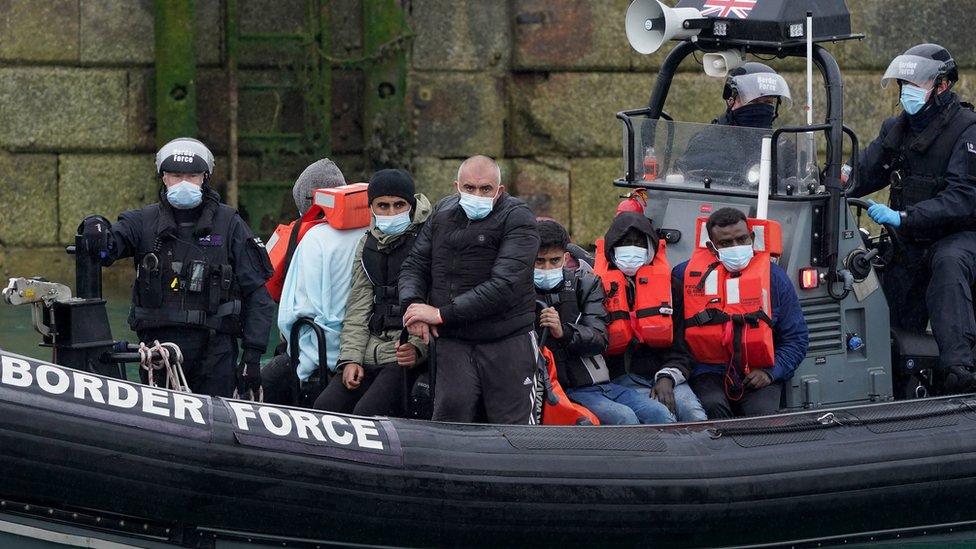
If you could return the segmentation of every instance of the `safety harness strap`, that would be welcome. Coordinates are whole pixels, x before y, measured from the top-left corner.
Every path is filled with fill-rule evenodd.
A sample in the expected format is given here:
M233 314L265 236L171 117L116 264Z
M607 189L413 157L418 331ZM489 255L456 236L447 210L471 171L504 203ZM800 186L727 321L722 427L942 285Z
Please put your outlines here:
M609 322L612 322L618 320L629 320L630 316L629 312L625 311L616 311L608 313Z
M662 302L660 306L651 308L640 309L636 311L636 317L639 319L654 316L669 316L673 314L673 310L667 302Z
M139 320L196 325L204 326L213 329L218 329L221 325L223 318L230 315L236 315L240 313L242 305L239 299L221 304L215 313L208 315L205 311L197 310L183 310L161 309L138 307L133 308L134 317Z
M699 291L703 290L707 280L709 276L721 263L720 261L715 261L708 266L702 275L699 281L696 285L696 289Z

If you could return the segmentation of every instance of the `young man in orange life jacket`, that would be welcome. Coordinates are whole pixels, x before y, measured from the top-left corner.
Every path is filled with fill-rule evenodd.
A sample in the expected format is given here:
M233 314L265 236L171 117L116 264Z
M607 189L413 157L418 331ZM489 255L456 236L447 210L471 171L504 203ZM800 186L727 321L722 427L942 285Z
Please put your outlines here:
M696 248L690 260L675 267L673 276L676 281L675 318L684 345L694 360L690 383L711 419L770 414L779 410L783 383L791 378L806 354L809 342L808 331L793 284L783 269L771 261L768 253L754 251L755 236L742 212L733 208L722 208L711 214L705 226L709 239L705 247Z
M536 299L548 305L541 312L537 321L537 331L550 330L546 345L552 351L559 382L570 400L587 408L605 425L670 423L674 421L672 414L658 401L649 399L635 390L611 383L608 368L601 354L607 348L607 314L604 305L605 294L600 279L584 268L566 269L566 250L569 240L567 230L555 221L544 220L537 223L541 241L535 262L534 277Z
M686 382L691 363L688 355L674 345L671 272L664 247L650 221L643 213L623 212L615 217L604 238L603 255L596 269L602 280L607 297L605 302L609 317L609 343L606 356L613 384L637 391L646 400L667 411L668 421L701 421L706 419L705 411Z

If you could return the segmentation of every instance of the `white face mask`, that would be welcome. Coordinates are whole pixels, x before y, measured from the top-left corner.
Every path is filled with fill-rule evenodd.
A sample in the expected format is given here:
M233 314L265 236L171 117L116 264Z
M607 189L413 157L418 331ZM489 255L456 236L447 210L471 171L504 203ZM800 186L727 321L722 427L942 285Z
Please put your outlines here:
M740 272L748 266L754 254L753 244L747 244L745 245L734 246L717 249L719 259L728 271L733 272Z
M411 221L410 216L410 209L395 215L389 216L374 214L375 224L376 228L385 234L399 234L405 231L409 226Z
M614 248L614 263L619 270L628 276L632 276L644 265L648 262L648 249L637 246L619 246Z
M484 197L466 193L459 191L460 196L459 203L469 219L473 221L482 219L488 216L492 211L495 199L498 195L488 197Z

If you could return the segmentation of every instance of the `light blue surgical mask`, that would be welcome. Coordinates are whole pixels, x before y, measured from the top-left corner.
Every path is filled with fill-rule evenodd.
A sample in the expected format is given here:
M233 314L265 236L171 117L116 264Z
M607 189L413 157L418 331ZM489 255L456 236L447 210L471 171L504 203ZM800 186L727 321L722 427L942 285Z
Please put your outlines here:
M628 276L632 276L644 265L648 262L648 249L637 246L619 246L614 248L614 263L619 270Z
M389 216L378 215L374 214L376 228L385 234L395 235L403 232L410 226L410 209L395 215Z
M534 271L534 283L536 287L542 290L552 290L564 281L563 268L547 269L540 269L536 268Z
M914 115L921 111L925 105L927 100L927 96L930 90L905 83L902 85L900 101L905 111L910 115Z
M483 197L458 191L460 195L459 201L460 205L470 220L479 220L485 218L491 213L494 204L495 196L487 197Z
M168 188L166 194L167 200L172 207L179 209L192 209L199 205L202 201L202 192L201 187L185 180Z
M753 244L747 244L745 245L734 246L717 249L719 259L728 271L733 272L739 272L747 267L754 255Z

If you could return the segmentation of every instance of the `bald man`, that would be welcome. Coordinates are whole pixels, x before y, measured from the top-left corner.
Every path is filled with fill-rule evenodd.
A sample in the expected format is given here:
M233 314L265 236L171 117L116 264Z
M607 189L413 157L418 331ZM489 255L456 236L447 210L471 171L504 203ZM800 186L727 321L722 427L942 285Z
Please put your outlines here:
M458 193L441 200L420 233L408 258L404 261L398 282L405 325L411 334L425 338L437 337L435 389L433 419L438 421L525 424L533 423L535 368L537 349L534 333L535 305L533 271L539 240L533 213L525 203L505 193L497 163L485 156L474 156L461 163L455 183Z

